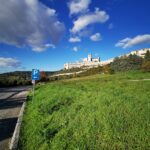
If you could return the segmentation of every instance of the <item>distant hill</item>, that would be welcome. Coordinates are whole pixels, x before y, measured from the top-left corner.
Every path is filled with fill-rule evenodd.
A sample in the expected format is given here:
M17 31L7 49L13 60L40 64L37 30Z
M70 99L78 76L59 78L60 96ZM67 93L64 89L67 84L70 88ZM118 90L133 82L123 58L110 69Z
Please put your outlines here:
M31 79L31 71L15 71L13 72L9 72L0 74L0 77L6 77L13 76L17 76L22 77L27 79ZM53 74L57 72L55 71L44 71L44 73L48 76Z
M0 87L16 86L21 85L30 85L31 83L31 71L16 71L12 72L4 73L0 74ZM54 71L50 72L52 71L46 71L43 73L47 76L53 75L55 73Z

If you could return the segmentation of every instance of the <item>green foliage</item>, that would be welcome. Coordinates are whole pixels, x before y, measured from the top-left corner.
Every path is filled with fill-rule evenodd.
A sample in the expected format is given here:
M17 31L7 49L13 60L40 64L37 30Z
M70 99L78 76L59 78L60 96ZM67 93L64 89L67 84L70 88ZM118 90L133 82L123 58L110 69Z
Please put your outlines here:
M133 82L132 79L150 78L150 73L134 72L122 73L110 75L108 74L102 75L97 75L61 81L38 86L35 91L35 96L34 101L27 101L27 106L25 111L25 115L23 119L23 125L21 131L21 135L18 149L23 150L95 150L104 149L108 150L125 149L139 149L144 150L149 149L150 145L149 141L150 137L150 128L149 109L150 97L149 93L150 81L145 81Z
M0 79L0 87L7 87L11 86L26 85L31 85L31 79L28 79L21 76L17 76L7 75L9 76L4 75L2 76L1 74Z
M144 59L145 63L146 61L150 61L150 51L147 51L145 55Z
M147 51L145 55L144 60L141 66L141 70L145 72L150 72L150 51Z
M118 58L119 57L115 58L114 62L111 63L111 67L113 71L114 70L116 72L123 71L138 70L139 70L142 64L143 59L140 57L136 55L128 55L130 56L125 56Z
M150 60L148 61L143 62L142 67L141 65L141 70L145 72L150 72Z
M31 85L31 71L14 71L16 72L12 72L0 74L0 87L9 86L25 85ZM49 79L48 76L53 74L56 72L53 72L45 71L44 74L41 79L42 82L46 82L50 80Z

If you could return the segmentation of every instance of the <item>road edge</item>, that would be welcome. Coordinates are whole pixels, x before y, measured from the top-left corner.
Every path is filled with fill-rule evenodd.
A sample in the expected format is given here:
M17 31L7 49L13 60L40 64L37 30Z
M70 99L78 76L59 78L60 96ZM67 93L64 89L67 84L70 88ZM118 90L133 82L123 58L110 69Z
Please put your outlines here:
M13 135L9 144L9 150L16 150L18 145L20 130L23 117L24 110L26 105L26 102L24 102L21 108L18 118L15 128Z

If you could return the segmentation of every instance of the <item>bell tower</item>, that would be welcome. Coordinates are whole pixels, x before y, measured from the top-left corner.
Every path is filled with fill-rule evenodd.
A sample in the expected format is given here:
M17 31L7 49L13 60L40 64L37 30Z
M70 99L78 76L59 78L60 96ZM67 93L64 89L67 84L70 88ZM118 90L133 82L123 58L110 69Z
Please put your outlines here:
M92 60L92 54L88 54L88 61L91 62Z

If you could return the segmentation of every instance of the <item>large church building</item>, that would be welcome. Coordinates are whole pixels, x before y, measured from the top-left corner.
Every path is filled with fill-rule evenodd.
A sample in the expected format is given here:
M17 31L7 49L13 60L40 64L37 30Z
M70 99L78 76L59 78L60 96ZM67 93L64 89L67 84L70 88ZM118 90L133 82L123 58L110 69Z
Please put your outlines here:
M99 57L95 58L92 57L92 54L89 54L87 58L84 58L81 62L73 63L68 63L64 64L64 69L78 68L85 67L91 68L92 67L96 67L100 65L100 58Z

